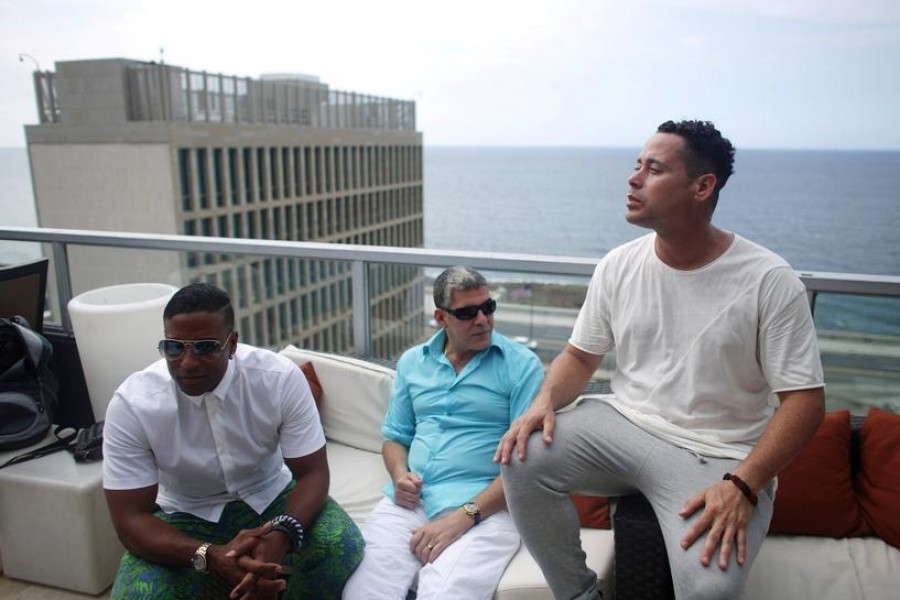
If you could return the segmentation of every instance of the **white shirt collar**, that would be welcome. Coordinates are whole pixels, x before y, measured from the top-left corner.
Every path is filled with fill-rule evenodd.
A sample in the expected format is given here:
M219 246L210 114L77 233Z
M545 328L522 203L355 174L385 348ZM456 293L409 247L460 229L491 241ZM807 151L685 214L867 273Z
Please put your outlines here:
M176 388L179 395L190 402L195 406L199 407L204 399L208 398L223 401L234 378L236 357L232 357L228 362L227 368L225 373L217 386L212 390L199 395L190 395L186 393L178 387L177 383L175 383Z

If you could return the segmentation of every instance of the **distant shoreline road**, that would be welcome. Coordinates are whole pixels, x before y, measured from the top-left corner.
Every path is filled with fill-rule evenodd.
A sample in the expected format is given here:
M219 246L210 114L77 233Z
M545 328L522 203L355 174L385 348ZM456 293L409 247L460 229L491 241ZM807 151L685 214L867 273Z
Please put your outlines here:
M876 335L856 332L819 330L819 343L828 386L829 406L860 405L860 399L852 397L860 391L854 386L864 385L870 388L871 400L880 405L900 403L896 390L900 375L900 339L893 335ZM535 284L531 289L531 296L511 301L507 299L514 284L502 283L492 286L499 301L495 322L496 329L508 337L522 339L534 345L534 350L545 364L549 364L565 347L578 314L585 288L581 286L542 286ZM594 378L608 380L614 367L608 358ZM537 296L556 294L556 301L570 306L550 306L541 304ZM427 315L433 308L430 292L425 299ZM577 305L572 305L577 297Z

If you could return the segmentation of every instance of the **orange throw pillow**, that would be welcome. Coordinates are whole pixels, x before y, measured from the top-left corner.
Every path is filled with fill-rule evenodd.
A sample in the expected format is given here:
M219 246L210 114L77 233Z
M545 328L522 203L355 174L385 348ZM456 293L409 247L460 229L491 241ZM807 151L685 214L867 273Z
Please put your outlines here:
M879 537L892 546L900 548L900 415L879 408L871 407L861 427L860 469L856 476L856 483L859 501L865 519L872 531Z
M305 376L313 396L317 409L321 414L321 407L323 392L322 387L319 381L312 362L307 361L300 365L300 368Z
M606 497L592 496L588 496L577 494L571 494L570 497L578 513L580 523L582 527L602 529L611 529L608 500Z
M778 483L769 533L830 536L837 538L862 535L869 532L853 490L850 463L851 432L849 410L827 413L822 424L812 439L794 459L778 476Z

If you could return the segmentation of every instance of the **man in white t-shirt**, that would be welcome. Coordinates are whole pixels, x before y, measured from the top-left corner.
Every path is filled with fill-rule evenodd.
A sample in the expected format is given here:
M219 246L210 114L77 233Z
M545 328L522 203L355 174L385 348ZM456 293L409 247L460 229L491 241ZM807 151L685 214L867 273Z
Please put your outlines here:
M340 598L344 584L362 558L364 542L352 519L328 496L329 474L323 429L308 385L300 369L291 361L275 353L238 343L231 301L225 292L209 284L190 284L175 293L163 313L164 337L158 345L163 359L129 377L115 392L107 411L104 429L103 485L113 523L126 549L111 594L111 599L220 597L273 598L286 587L285 598ZM287 584L279 577L284 564L294 569Z
M733 233L715 227L710 221L720 192L733 170L734 148L709 121L665 122L644 145L628 183L626 220L655 232L611 250L598 264L567 347L553 363L529 410L513 424L499 444L495 459L504 464L503 479L509 507L524 542L541 567L556 598L591 600L599 597L595 574L586 567L570 492L617 496L640 491L650 500L664 535L677 598L736 598L764 539L772 514L775 476L812 437L824 415L823 375L816 337L804 287L787 263L777 255ZM578 396L607 353L615 349L617 361L609 395L587 400L569 412L555 413Z

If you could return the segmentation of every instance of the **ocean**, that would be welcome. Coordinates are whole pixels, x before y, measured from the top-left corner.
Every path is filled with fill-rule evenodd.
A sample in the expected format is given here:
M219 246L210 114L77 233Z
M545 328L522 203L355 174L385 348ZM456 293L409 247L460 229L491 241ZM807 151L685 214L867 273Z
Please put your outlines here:
M614 247L648 232L624 221L626 185L640 149L576 148L442 148L425 148L425 247L440 249L477 249L498 252L516 252L599 258ZM757 150L737 150L734 173L721 193L713 220L718 226L735 232L780 254L798 271L891 275L900 275L900 152ZM816 306L816 323L825 330L900 335L900 303L895 299L850 297L831 294L819 296Z
M1 223L11 226L37 226L37 219L26 149L22 148L0 148L0 219ZM38 258L40 254L40 248L38 244L14 242L0 240L0 264L15 264Z
M598 258L617 245L647 232L624 221L626 183L640 149L512 147L426 147L424 154L425 247L436 249L464 249ZM761 150L737 150L735 172L723 190L713 220L717 224L780 253L796 270L865 274L900 275L900 152ZM0 209L5 224L28 226L37 222L25 148L0 148ZM860 298L848 304L838 297L822 297L824 314L817 314L817 322L866 331L900 334L900 317L896 301ZM38 255L37 245L0 242L0 263L16 263Z
M428 248L449 249L472 248L502 252L522 252L599 258L613 247L648 232L624 221L625 193L639 149L565 148L425 148L425 241ZM738 150L734 173L721 193L713 222L780 253L796 270L900 275L900 152Z

